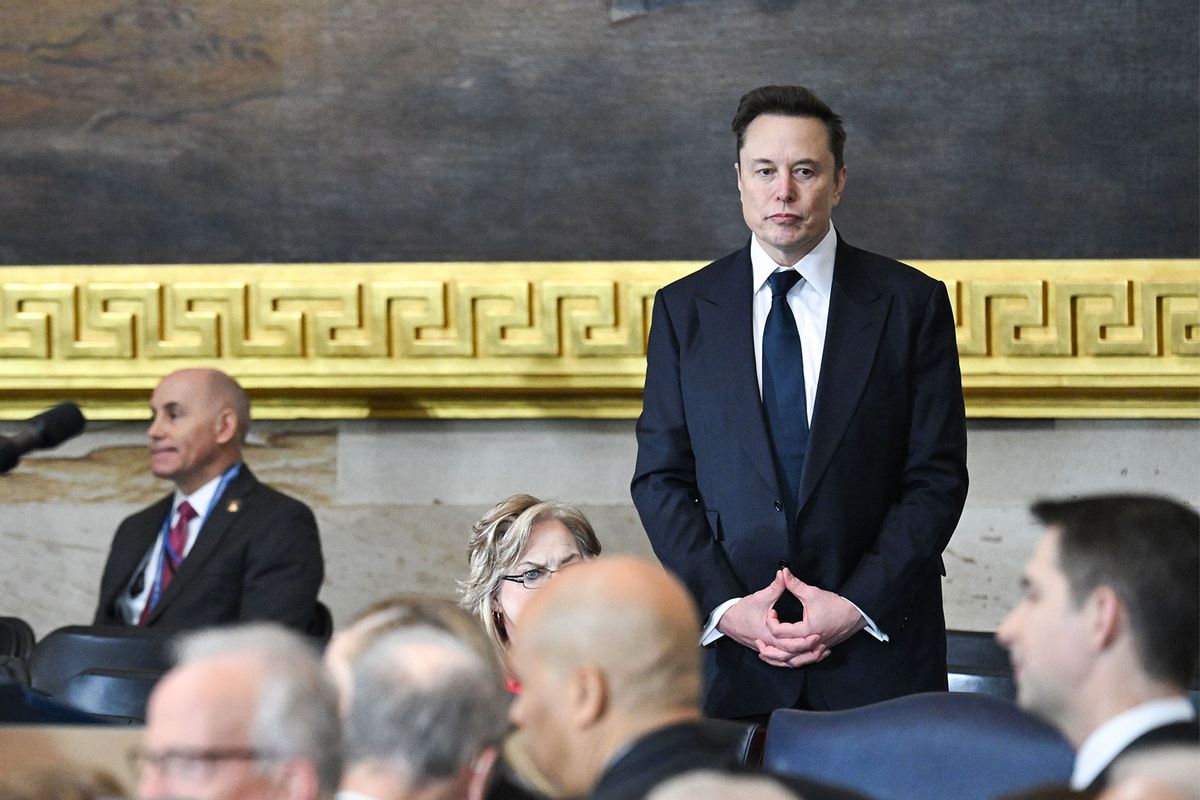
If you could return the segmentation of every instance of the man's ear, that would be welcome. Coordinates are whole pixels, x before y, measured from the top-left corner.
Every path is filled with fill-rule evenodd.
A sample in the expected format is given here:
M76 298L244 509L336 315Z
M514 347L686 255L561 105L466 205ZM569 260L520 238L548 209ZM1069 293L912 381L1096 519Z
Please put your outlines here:
M223 407L218 411L215 423L217 432L216 435L216 441L223 445L236 440L238 433L238 425L237 416L234 410L229 407Z
M1097 652L1111 648L1121 634L1125 626L1125 611L1118 595L1111 586L1101 585L1090 594L1086 602L1086 611L1089 628L1090 643Z
M570 717L574 722L577 729L583 729L591 727L603 719L611 703L610 690L607 677L603 671L596 666L587 665L578 667L573 671L568 689L570 708Z
M465 797L469 800L483 800L487 792L490 777L499 752L497 747L486 747L469 765Z
M844 164L841 168L836 171L836 181L835 185L833 206L837 206L840 202L841 196L844 191L847 175L847 170Z

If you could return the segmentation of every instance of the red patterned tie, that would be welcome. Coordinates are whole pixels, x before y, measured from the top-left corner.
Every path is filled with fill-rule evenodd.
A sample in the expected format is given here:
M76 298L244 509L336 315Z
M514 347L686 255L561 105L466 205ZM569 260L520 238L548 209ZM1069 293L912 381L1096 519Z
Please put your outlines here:
M165 553L162 562L163 573L160 582L159 600L167 589L183 558L188 536L188 526L190 521L198 515L188 501L183 501L178 508L178 518L169 533L168 540L169 550ZM146 605L139 619L138 625L144 625L153 610L152 602L153 598L153 591L147 599Z

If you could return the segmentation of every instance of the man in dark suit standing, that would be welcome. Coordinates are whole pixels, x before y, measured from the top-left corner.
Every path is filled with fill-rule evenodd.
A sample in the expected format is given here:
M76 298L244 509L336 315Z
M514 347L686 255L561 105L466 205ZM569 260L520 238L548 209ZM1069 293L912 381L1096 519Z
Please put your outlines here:
M1124 754L1163 744L1200 743L1200 724L1186 693L1195 677L1200 646L1200 515L1179 503L1158 496L1102 495L1057 502L1047 500L1033 505L1033 513L1046 528L1024 573L1022 598L997 631L998 640L1010 650L1020 705L1054 723L1077 749L1071 788L1094 791L1106 787L1111 765Z
M315 520L308 506L259 482L242 462L241 450L250 421L248 396L232 377L213 369L184 369L165 376L151 397L152 420L148 432L152 473L175 483L175 492L123 521L115 534L101 581L95 625L141 625L166 630L190 629L250 620L275 621L303 632L314 618L318 591L323 579L323 561Z
M846 185L843 121L805 87L785 86L754 89L742 98L732 125L737 138L737 178L744 218L753 235L747 246L660 290L655 300L632 495L657 556L684 580L706 617L706 713L734 717L763 715L778 707L847 708L914 692L946 688L941 554L957 523L967 492L965 419L953 319L944 285L908 266L850 246L833 229L830 216Z

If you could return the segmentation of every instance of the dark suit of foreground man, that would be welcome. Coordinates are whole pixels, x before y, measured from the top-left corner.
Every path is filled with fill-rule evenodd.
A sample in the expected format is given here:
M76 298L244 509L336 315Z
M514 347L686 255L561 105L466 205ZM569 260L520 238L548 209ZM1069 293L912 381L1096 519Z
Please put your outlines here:
M323 578L323 561L314 517L306 505L259 482L241 461L241 449L249 423L249 401L235 380L216 370L186 369L165 376L150 398L153 418L148 432L152 473L175 483L176 492L124 520L117 530L103 574L95 624L137 624L168 630L189 629L249 620L275 621L303 631L315 613L317 594ZM182 559L174 569L167 546L183 500L196 507ZM172 574L165 584L160 579L169 570Z
M801 87L763 87L744 96L733 124L738 140L737 181L746 223L754 234L748 246L660 290L655 299L642 415L637 426L638 456L631 492L655 552L688 586L712 630L706 637L707 714L748 717L788 705L833 710L946 687L941 555L958 521L967 491L965 419L952 313L943 284L905 265L851 246L832 230L830 216L845 187L842 123L823 102ZM767 347L763 320L773 303L768 273L794 264L804 278L785 295L803 343L804 398L786 408L790 422L808 423L796 485L779 465L779 448L764 412Z

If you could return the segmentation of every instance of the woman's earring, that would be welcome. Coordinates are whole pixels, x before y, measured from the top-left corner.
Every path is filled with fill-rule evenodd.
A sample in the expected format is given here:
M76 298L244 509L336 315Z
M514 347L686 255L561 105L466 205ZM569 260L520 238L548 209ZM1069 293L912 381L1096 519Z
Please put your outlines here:
M500 610L493 608L493 622L496 630L502 642L507 642L508 640L507 632L504 623L503 616Z

